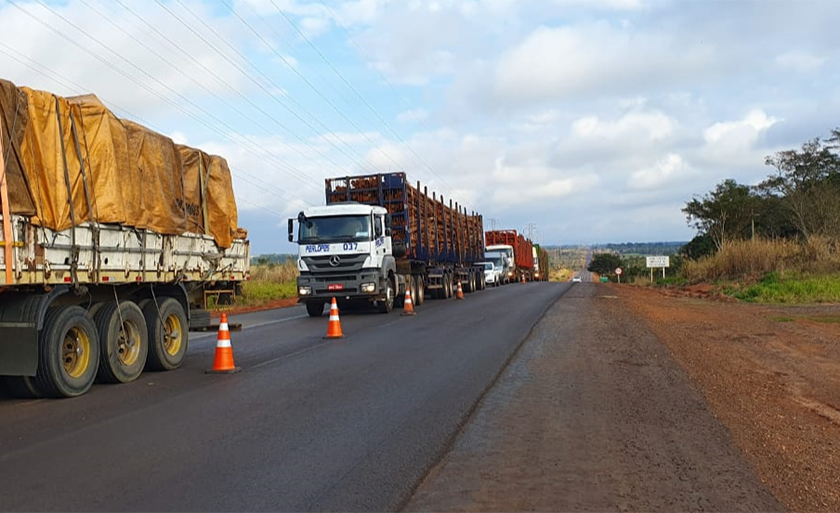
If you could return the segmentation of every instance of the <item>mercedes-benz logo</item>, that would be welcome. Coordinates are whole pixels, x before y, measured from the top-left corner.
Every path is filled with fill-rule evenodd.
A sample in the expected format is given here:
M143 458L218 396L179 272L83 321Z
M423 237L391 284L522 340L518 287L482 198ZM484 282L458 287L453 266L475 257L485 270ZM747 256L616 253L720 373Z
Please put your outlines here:
M334 255L330 257L329 262L332 267L335 267L339 265L341 260L339 256L338 255Z

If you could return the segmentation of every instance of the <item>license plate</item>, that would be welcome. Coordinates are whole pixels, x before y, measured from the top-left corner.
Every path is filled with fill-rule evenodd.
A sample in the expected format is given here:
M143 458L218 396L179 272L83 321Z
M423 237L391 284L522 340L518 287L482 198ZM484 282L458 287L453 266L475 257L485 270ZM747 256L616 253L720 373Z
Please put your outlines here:
M328 290L330 291L343 290L344 287L343 284L328 284Z

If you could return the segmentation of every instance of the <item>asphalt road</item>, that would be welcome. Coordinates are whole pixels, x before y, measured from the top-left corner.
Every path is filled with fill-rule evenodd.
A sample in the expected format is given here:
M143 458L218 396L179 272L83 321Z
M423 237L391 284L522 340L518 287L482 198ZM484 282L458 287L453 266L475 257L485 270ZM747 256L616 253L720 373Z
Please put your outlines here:
M0 400L0 510L55 511L259 511L394 510L402 506L421 479L449 447L472 410L545 311L570 288L570 284L532 283L511 285L467 295L466 301L427 301L414 317L342 311L343 340L324 340L328 318L309 319L301 307L245 315L230 319L243 324L243 331L231 334L235 359L242 372L234 375L205 375L215 351L215 334L192 334L190 351L184 366L176 372L146 373L135 383L115 386L97 385L85 396L68 400Z

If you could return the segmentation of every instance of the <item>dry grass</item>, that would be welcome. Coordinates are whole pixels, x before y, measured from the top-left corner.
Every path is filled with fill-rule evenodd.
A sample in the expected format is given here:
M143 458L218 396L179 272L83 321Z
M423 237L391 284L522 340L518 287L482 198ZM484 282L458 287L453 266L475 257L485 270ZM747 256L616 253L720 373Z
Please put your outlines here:
M683 271L686 279L691 283L709 282L727 279L754 278L773 272L782 274L788 272L812 274L835 273L840 271L840 249L837 241L816 237L812 237L803 243L787 240L774 240L760 239L728 242L714 255L695 261L686 261Z
M243 295L241 303L248 306L253 306L274 300L296 297L297 293L296 279L298 272L294 261L288 261L282 264L256 265L251 265L251 280L243 285Z
M251 277L252 281L285 282L295 280L298 274L295 262L291 259L281 264L255 265L251 265Z

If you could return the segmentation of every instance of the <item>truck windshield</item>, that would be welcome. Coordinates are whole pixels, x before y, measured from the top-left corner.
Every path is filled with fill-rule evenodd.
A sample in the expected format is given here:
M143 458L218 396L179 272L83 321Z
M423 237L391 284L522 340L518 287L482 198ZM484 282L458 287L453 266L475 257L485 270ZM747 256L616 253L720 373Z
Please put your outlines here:
M369 216L360 215L354 216L310 217L300 223L298 242L305 244L335 242L362 241L370 241L371 225Z
M485 254L485 259L493 263L495 267L499 268L503 268L502 255L500 254Z

